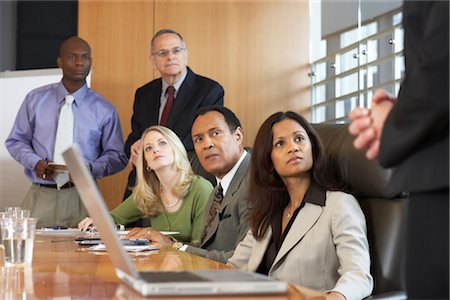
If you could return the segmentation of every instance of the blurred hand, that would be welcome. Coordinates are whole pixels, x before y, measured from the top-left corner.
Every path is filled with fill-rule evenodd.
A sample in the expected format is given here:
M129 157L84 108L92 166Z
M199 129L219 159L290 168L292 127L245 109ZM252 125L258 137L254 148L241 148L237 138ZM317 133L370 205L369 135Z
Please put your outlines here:
M82 220L82 221L79 222L78 227L80 230L85 231L89 229L91 227L93 227L93 219L89 217L87 217Z
M393 95L385 91L386 90L378 89L380 90L376 90L375 94L372 97L372 103L379 103L386 100L390 101L394 103L397 101L397 98Z
M349 118L351 122L348 129L350 133L356 137L353 143L356 149L369 149L377 143L376 137L377 138L375 130L373 127L373 121L372 114L371 110L365 108L361 108L357 107L349 113Z
M357 107L349 113L349 118L351 122L349 129L350 134L355 135L354 145L356 149L367 149L366 153L366 157L371 160L376 158L379 153L380 141L385 121L397 99L390 94L382 90L377 90L372 98L372 109L361 108Z
M159 268L160 270L169 271L177 271L182 270L183 266L183 263L180 258L178 254L167 252L169 253L166 253L161 261L160 267Z
M376 95L375 93L374 98L372 103L372 107L371 112L372 110L373 129L375 133L376 138L376 142L370 147L366 153L366 157L369 159L373 159L378 156L379 152L380 143L385 122L394 105L395 105L396 98L384 97L381 99L375 99Z
M130 161L132 165L132 166L136 166L137 160L138 155L140 147L140 140L138 140L131 146L130 151Z
M35 172L36 176L45 180L51 180L53 175L54 171L53 167L49 165L48 164L45 160L39 160L35 167Z
M173 242L171 238L167 236L162 234L158 231L150 227L145 227L147 228L134 228L124 237L127 238L134 238L147 239L151 241L155 244L161 247L164 246L171 246Z

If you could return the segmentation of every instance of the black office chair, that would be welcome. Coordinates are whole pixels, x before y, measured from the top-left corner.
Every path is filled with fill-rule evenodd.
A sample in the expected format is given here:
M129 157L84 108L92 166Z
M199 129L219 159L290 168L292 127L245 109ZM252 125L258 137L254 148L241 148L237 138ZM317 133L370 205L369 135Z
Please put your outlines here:
M336 176L347 184L347 188L358 200L366 217L371 259L371 273L374 278L374 289L372 295L367 299L406 299L405 284L404 260L406 232L406 218L408 199L405 193L400 191L388 192L387 188L392 172L381 168L376 161L370 161L365 158L364 152L355 150L353 146L353 138L348 132L348 125L338 124L314 124L314 128L320 136L324 145L330 165Z

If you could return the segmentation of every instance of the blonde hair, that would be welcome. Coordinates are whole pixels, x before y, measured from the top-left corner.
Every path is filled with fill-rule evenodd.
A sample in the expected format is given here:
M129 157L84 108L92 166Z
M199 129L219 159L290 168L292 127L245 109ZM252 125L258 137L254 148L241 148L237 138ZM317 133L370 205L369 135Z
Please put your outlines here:
M152 131L158 132L167 140L173 151L174 155L174 164L177 175L177 179L171 192L176 196L183 199L188 193L194 175L184 146L178 137L173 131L166 127L157 125L147 128L143 133L140 140L140 147L136 164L137 174L137 183L133 191L135 204L142 212L144 216L155 216L163 211L160 189L160 182L154 170L149 169L144 156L144 139L147 134Z

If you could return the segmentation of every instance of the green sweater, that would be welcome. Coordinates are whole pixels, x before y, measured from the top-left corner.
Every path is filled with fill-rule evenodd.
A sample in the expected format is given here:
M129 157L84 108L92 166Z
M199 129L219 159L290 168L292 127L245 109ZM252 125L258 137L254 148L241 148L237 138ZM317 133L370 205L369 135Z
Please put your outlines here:
M177 240L192 244L199 244L204 223L205 209L209 196L213 190L212 184L207 180L199 176L195 175L193 179L188 193L185 197L179 209L174 212L163 212L158 215L153 217L149 217L151 227L159 231L175 231L181 233L174 236ZM117 224L125 225L138 220L142 217L142 212L135 206L133 194L111 212L113 220Z

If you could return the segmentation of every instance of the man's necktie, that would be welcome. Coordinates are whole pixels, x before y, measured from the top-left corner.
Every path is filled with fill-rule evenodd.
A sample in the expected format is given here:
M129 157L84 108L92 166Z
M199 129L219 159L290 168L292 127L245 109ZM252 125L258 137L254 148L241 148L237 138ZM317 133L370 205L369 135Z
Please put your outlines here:
M173 106L174 100L174 92L175 90L173 86L168 86L167 89L167 99L166 104L164 108L160 122L160 126L161 125L165 126L169 117L171 111Z
M62 153L73 144L73 135L74 121L73 117L72 104L75 98L71 95L67 95L65 98L65 104L61 107L56 135L54 153L53 162L57 164L65 164L64 160L62 157ZM61 173L55 172L54 179L59 187L62 186L69 181L69 177L67 172Z
M217 215L222 201L224 196L223 195L223 189L220 183L216 186L216 187L214 191L214 198L207 217L207 221L206 221L204 230L202 236L201 242L203 242L211 228L213 222Z

